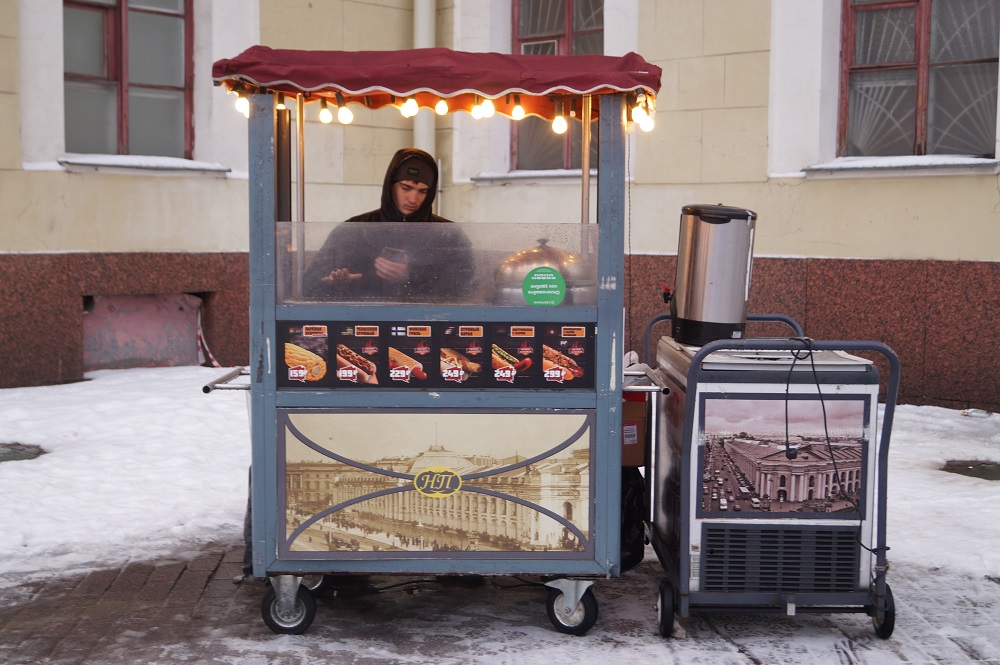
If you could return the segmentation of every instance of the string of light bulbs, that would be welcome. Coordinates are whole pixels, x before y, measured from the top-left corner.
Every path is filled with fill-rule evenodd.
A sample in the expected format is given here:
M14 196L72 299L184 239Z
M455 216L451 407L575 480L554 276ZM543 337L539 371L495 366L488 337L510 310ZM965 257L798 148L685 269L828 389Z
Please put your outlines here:
M630 121L644 132L653 130L655 109L653 99L640 90L634 93L635 102L630 107ZM565 100L557 99L556 104L556 113L551 124L552 131L558 134L564 134L568 129L567 115L574 118L576 114L569 99ZM491 118L496 112L496 106L493 99L476 94L470 113L474 119ZM338 91L335 95L338 122L345 125L353 121L354 115L347 105L342 93ZM511 95L507 94L503 104L510 109L509 117L515 121L521 120L527 115L521 103L520 94L513 94L514 106L510 107ZM398 106L401 115L405 118L413 118L419 111L420 105L414 96L406 96ZM235 103L235 109L249 119L250 106L246 90L234 88L229 91L237 96ZM324 96L319 98L320 104L319 121L329 125L333 120L333 113L330 108L328 98ZM446 98L439 98L433 108L435 113L442 116L452 111ZM275 92L275 108L285 109L285 93Z

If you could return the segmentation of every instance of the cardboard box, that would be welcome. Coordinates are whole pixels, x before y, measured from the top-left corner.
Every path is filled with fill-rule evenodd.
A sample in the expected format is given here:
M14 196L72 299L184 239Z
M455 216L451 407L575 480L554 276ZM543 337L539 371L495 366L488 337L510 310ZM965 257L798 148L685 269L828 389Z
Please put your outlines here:
M622 467L640 467L645 465L646 437L646 393L638 392L636 393L624 393L622 412Z

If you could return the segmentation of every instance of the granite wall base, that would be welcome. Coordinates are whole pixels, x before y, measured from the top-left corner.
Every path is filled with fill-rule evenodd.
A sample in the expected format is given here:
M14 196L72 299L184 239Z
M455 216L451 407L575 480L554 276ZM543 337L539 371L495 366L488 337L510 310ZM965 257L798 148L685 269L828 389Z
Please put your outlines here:
M1000 329L994 321L1000 309L1000 263L970 262L760 258L754 258L748 312L787 315L799 322L807 336L817 340L867 340L885 343L898 355L901 367L900 403L1000 411ZM668 309L662 298L663 285L673 286L676 270L676 256L637 256L626 257L627 340L630 349L640 350L646 323ZM749 323L747 333L751 337L791 336L791 332L784 325ZM653 330L652 340L671 332L669 323L659 323ZM870 356L881 367L884 385L888 366L877 354Z
M0 254L0 305L5 313L0 329L0 344L6 352L0 358L0 388L43 385L83 380L83 322L85 297L97 296L194 293L203 299L202 328L211 352L222 366L246 365L249 352L248 325L248 256L244 253L67 253L63 254Z
M783 314L799 321L808 336L818 340L871 340L885 343L898 354L901 365L900 403L1000 411L1000 330L994 320L1000 309L1000 263L772 258L754 258L749 312ZM0 388L80 381L83 377L83 301L88 295L195 293L204 299L202 327L213 355L224 367L248 363L248 255L243 253L178 254L174 253L80 254L0 254L0 305L6 314L0 326L0 343L6 351L0 359ZM674 285L676 256L626 256L626 347L641 352L646 323L668 309L662 298L663 287ZM748 336L790 336L789 330L783 325L750 323ZM670 332L669 322L653 328L653 339Z

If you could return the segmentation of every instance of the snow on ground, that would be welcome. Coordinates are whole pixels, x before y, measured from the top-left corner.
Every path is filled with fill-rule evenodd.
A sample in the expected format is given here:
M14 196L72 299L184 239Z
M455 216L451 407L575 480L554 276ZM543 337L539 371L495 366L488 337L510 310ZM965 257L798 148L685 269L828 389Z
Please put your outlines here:
M383 599L403 630L430 625L418 619L429 609L439 632L452 635L421 655L409 653L429 635L395 636L395 629L368 612L342 613L334 623L317 621L306 636L241 637L248 629L203 636L217 655L233 654L234 662L267 662L279 652L285 660L300 649L304 663L319 655L386 662L421 662L435 652L440 663L468 662L461 650L462 639L475 643L483 662L605 662L610 658L673 658L673 662L714 663L830 662L839 663L956 662L1000 662L995 583L1000 580L1000 483L941 471L944 461L958 459L1000 462L1000 414L901 405L896 411L889 456L888 509L889 578L901 611L893 640L877 640L863 621L816 616L692 617L687 639L662 642L655 635L655 614L651 610L661 572L651 552L641 566L617 580L600 581L601 617L595 630L574 642L550 629L535 628L515 590L484 603L480 593ZM35 444L48 452L34 460L0 463L0 586L14 599L24 581L119 566L126 562L167 556L211 542L240 542L250 450L245 391L218 391L206 396L200 388L226 370L196 367L95 371L83 382L68 385L0 390L0 443ZM262 631L251 611L244 621ZM166 644L162 654L189 647ZM544 612L540 603L529 612Z
M246 391L218 391L205 395L200 388L226 370L195 367L95 371L83 382L64 385L0 390L0 443L35 444L48 452L34 460L0 463L0 587L31 576L76 572L175 551L178 546L238 537L242 524L250 450ZM945 461L956 459L1000 462L1000 415L904 405L897 407L891 440L888 485L888 540L891 558L973 575L1000 578L1000 530L986 526L1000 523L1000 483L940 471Z

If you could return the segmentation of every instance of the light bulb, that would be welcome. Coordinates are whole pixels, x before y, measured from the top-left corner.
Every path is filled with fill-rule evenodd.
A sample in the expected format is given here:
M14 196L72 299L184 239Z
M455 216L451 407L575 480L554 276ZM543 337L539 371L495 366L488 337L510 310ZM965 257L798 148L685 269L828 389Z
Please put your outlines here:
M557 134L562 134L566 132L568 128L568 124L564 116L558 114L552 123L552 130Z
M642 105L638 105L632 108L632 120L637 123L641 124L644 119L648 117L646 110Z
M319 119L322 123L327 124L331 123L333 119L332 113L329 109L325 98L321 100L321 108L319 114Z
M448 104L445 99L440 99L435 106L435 111L437 115L446 115L449 110Z
M653 118L647 115L644 119L639 122L639 127L643 132L647 132L651 131L654 127L654 122Z
M495 112L495 107L491 99L486 98L482 103L481 108L482 113L482 117L487 118L492 117Z
M286 108L284 98L284 93L277 93L277 97L276 110L285 110Z
M341 92L337 91L336 94L336 102L338 106L338 119L341 124L350 124L353 120L354 115L352 111L346 107L346 102Z
M400 111L403 117L409 118L415 116L419 110L419 107L415 99L411 97L406 100L400 108Z
M525 118L525 112L521 104L519 95L514 95L514 106L511 112L511 118L516 121Z
M474 106L471 111L471 114L474 119L480 119L484 117L483 113L483 109L481 105L478 104Z
M244 95L240 94L235 102L235 107L237 111L241 113L248 118L249 116L249 109L250 107L248 98Z

